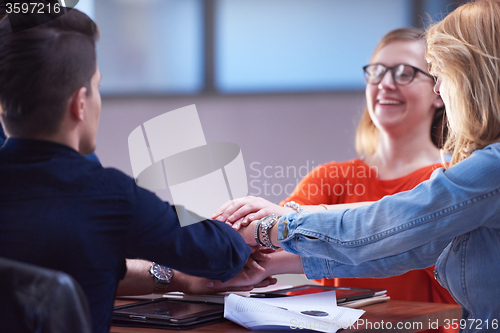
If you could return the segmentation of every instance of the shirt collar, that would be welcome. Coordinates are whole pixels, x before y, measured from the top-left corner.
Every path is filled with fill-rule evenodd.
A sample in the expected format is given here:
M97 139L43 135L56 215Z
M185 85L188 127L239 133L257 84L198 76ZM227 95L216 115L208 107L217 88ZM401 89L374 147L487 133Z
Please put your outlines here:
M7 138L3 146L0 150L9 153L26 155L34 155L41 156L45 155L49 156L60 155L74 155L81 156L78 152L69 146L49 141L28 139L11 138Z

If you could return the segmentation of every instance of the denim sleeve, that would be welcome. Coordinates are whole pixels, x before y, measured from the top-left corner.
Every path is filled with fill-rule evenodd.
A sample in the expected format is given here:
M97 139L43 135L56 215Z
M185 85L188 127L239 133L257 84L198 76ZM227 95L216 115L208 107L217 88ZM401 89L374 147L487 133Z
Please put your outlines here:
M308 279L331 278L350 278L354 277L361 278L384 278L403 274L414 269L421 269L429 267L435 264L438 257L451 241L445 240L443 241L433 242L400 254L375 260L364 262L358 265L347 265L331 259L320 258L316 257L301 257L304 273Z
M437 242L441 244L448 242L454 237L481 227L500 229L499 211L500 211L500 144L493 144L473 154L468 158L445 171L441 169L436 170L430 180L422 183L412 190L385 197L372 205L349 210L330 210L313 213L288 214L281 219L278 228L278 239L285 250L306 257L313 257L331 260L344 265L359 265L384 258L388 258L407 253L418 257L418 249L427 244Z

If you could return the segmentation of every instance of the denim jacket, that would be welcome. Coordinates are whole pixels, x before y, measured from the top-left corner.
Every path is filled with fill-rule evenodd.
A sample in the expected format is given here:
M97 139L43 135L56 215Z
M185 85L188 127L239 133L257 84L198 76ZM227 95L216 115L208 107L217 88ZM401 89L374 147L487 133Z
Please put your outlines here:
M470 157L447 170L439 169L434 172L431 179L422 183L412 190L385 197L371 205L354 209L335 209L313 213L288 214L281 219L278 226L278 239L285 250L301 255L303 268L308 278L359 277L383 277L401 274L407 271L436 265L436 278L463 308L463 316L460 327L462 332L494 332L500 329L500 228L500 142L473 153Z

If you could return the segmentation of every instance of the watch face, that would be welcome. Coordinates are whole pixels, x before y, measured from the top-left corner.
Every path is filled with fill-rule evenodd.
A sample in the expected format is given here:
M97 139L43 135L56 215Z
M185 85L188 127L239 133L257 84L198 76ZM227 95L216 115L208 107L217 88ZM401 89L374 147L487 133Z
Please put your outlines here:
M270 217L270 215L269 215L265 217L264 217L262 221L262 224L266 224L269 223Z
M273 221L277 215L275 214L271 214L263 218L262 224L267 228Z
M173 273L173 271L171 268L157 264L154 264L151 270L154 276L159 279L162 280L169 282L172 277Z

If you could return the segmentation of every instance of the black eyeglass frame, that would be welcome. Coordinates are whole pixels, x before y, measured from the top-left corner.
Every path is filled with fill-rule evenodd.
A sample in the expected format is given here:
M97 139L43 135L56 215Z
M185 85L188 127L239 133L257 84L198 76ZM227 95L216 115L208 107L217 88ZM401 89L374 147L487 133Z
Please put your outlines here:
M365 74L365 81L370 84L377 85L382 81L386 74L389 69L393 80L397 85L404 86L410 84L414 79L419 72L433 79L434 83L437 79L433 76L416 67L407 64L401 63L394 66L389 67L384 65L380 63L375 63L373 64L366 65L362 67ZM394 69L402 65L409 67L413 69L414 73L411 79L407 83L401 84L397 82ZM370 82L368 79L370 75L366 69L371 66L381 66L385 68L378 82Z

